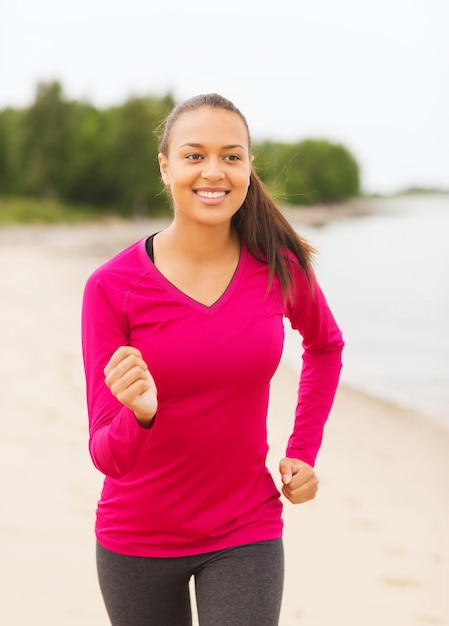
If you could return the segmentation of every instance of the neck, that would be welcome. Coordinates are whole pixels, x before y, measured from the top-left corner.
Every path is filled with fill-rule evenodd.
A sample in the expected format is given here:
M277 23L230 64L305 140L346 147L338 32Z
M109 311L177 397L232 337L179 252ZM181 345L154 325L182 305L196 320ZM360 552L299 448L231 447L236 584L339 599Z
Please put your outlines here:
M227 252L233 251L240 247L239 239L237 233L231 228L230 223L211 226L191 223L181 225L175 217L171 225L159 234L159 238L164 240L165 245L178 252L193 261L202 262L220 257Z

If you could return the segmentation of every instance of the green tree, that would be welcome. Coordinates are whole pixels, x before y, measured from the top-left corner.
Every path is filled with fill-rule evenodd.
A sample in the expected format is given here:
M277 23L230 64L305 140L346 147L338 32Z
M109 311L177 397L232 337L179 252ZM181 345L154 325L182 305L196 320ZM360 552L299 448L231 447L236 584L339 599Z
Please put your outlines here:
M100 209L104 207L109 208L119 203L119 190L118 183L111 169L111 134L114 123L115 111L110 109L100 110L88 103L72 103L71 121L76 131L71 133L70 158L70 166L64 188L64 197L71 202L94 204Z
M260 155L256 157L256 164L260 159L261 165L261 176L264 181L275 194L285 202L302 205L337 202L359 195L360 191L360 177L358 164L353 155L341 144L335 144L325 140L315 140L309 139L295 144L285 144L269 142L260 145L258 149Z
M21 189L21 181L19 160L20 136L20 132L22 116L22 111L8 108L0 112L0 194L13 194L20 193Z
M22 146L22 163L26 191L31 194L55 197L63 195L64 186L68 178L70 165L71 132L74 128L70 118L71 112L71 107L64 97L60 82L38 83L34 104L25 113L23 123Z
M349 151L339 144L334 144L325 140L306 140L292 146L292 155L288 166L285 191L288 198L299 196L301 204L338 202L359 194L359 171L357 163Z
M111 149L112 159L111 167L118 185L118 191L121 203L129 209L132 215L136 216L145 214L150 209L159 209L166 206L166 200L162 192L163 187L161 182L157 157L157 141L154 131L171 106L169 98L159 100L148 98L132 98L116 111Z

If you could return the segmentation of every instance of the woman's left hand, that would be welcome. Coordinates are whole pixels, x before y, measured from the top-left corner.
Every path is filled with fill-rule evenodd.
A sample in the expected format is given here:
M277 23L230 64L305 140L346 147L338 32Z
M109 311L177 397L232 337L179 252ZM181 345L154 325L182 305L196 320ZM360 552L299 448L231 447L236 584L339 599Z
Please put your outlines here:
M300 460L291 458L285 458L280 461L279 470L281 474L283 486L282 489L284 496L294 504L303 503L315 498L318 488L318 479L312 466Z

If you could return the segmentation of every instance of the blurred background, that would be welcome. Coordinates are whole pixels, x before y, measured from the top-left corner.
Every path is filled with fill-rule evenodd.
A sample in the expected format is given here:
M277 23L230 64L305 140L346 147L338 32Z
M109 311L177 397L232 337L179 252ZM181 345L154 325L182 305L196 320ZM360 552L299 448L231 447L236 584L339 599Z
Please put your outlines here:
M231 99L247 118L252 135L256 168L296 228L318 248L316 272L346 339L342 380L347 386L420 413L429 423L449 429L449 245L449 3L445 0L339 0L245 0L209 1L79 0L74 4L51 0L0 0L0 254L2 258L2 327L9 337L0 371L7 383L0 399L1 413L18 419L3 420L1 435L7 472L23 478L23 490L30 488L27 464L36 452L35 435L25 436L21 416L34 416L42 442L51 440L78 486L68 493L64 482L57 488L63 507L79 507L90 538L96 484L84 449L77 448L59 407L68 398L78 421L77 446L85 446L86 432L78 315L84 281L94 266L141 235L149 220L167 220L170 215L158 173L156 128L175 103L199 93L215 91ZM24 545L20 531L24 503L19 503L20 488L12 484L4 541L15 564L17 544L33 550L44 535L53 533L47 511L58 521L52 484L43 498L36 490L35 505L41 525ZM285 359L299 368L300 340L286 327ZM41 470L51 481L56 474L50 457L42 460ZM21 384L24 362L34 396L24 393ZM11 590L24 574L19 561L9 580ZM34 348L43 367L28 362L33 340L42 342ZM61 362L54 360L45 342L58 343ZM53 593L41 597L44 624ZM36 573L48 555L44 547L33 565ZM92 565L84 551L82 567L92 577ZM75 608L66 624L81 622ZM41 419L35 399L44 396ZM74 515L72 532L79 533L79 519ZM54 380L61 382L54 396ZM67 445L59 450L60 436Z

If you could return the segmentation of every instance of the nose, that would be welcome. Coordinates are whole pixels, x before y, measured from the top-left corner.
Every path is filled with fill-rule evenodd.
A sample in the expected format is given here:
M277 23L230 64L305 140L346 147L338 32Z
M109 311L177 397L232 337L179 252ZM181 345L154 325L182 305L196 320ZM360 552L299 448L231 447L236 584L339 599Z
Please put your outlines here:
M219 180L224 177L222 164L220 160L216 158L210 158L205 160L202 173L203 178L210 180Z

